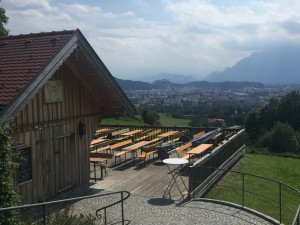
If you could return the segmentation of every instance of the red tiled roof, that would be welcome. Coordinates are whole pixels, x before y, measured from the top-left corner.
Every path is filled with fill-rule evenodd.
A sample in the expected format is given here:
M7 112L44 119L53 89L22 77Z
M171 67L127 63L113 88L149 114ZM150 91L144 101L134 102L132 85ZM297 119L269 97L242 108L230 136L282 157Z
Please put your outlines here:
M32 34L0 37L0 106L5 106L18 94L19 90L23 89L42 68L47 65L47 64L64 45L69 39L75 31L70 31L51 32Z

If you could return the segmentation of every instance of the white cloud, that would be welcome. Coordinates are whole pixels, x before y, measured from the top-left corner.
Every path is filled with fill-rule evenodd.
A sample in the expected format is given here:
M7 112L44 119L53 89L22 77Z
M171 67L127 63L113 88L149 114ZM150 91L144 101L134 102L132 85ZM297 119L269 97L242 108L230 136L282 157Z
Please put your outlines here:
M50 6L50 2L47 0L14 0L9 0L9 3L15 6L15 7L24 9L25 8L35 8L47 10L51 10L53 8Z
M264 0L228 1L236 3L230 5L223 1L221 6L217 0L163 0L160 8L153 8L147 1L137 0L131 1L136 4L123 10L107 9L105 1L75 2L69 4L65 1L45 0L13 0L7 1L3 0L1 3L6 10L9 17L8 29L14 34L59 30L80 29L104 62L114 75L121 78L128 78L133 75L137 76L155 74L163 72L201 75L205 75L215 70L222 70L255 51L263 49L267 45L283 42L299 42L300 38L299 28L300 20L300 2L296 0ZM151 10L152 20L143 16L146 9ZM163 19L159 19L158 15L164 15ZM137 7L142 7L139 11Z

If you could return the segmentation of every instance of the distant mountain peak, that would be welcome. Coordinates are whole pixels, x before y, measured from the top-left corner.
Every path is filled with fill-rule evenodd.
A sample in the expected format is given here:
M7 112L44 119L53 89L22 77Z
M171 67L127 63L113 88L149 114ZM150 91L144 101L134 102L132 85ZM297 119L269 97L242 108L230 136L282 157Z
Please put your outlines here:
M259 82L267 84L292 83L300 83L300 65L299 61L300 55L300 45L291 46L293 45L286 45L282 46L279 46L267 48L265 51L252 53L251 55L241 60L231 67L226 68L223 72L214 72L209 75L205 80L213 82L230 81L242 81Z

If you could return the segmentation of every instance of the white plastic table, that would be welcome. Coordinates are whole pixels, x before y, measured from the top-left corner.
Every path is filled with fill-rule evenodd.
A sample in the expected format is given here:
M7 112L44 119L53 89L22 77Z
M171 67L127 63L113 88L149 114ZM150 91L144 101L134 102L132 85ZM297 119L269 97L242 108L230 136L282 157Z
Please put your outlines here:
M163 161L168 167L170 173L172 177L164 193L163 198L165 198L168 194L171 198L171 194L170 192L174 184L176 185L178 190L180 193L182 198L184 198L183 190L188 190L188 189L180 174L180 170L181 166L188 164L188 160L180 158L167 158L169 159L164 159ZM177 182L177 179L180 179L184 186L184 188L185 189L181 190ZM171 166L172 164L174 168L172 170Z

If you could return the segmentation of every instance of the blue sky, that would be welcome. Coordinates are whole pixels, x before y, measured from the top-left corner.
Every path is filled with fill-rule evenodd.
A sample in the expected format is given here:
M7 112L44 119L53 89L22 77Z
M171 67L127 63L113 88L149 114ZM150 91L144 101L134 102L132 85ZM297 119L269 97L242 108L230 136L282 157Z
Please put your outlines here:
M75 29L79 28L114 76L124 79L137 79L143 76L157 75L162 73L192 75L200 80L213 71L221 71L233 65L238 61L256 51L261 51L269 46L294 43L300 43L300 0L294 0L150 0L25 0L2 0L0 6L6 9L9 20L7 26L11 35Z

